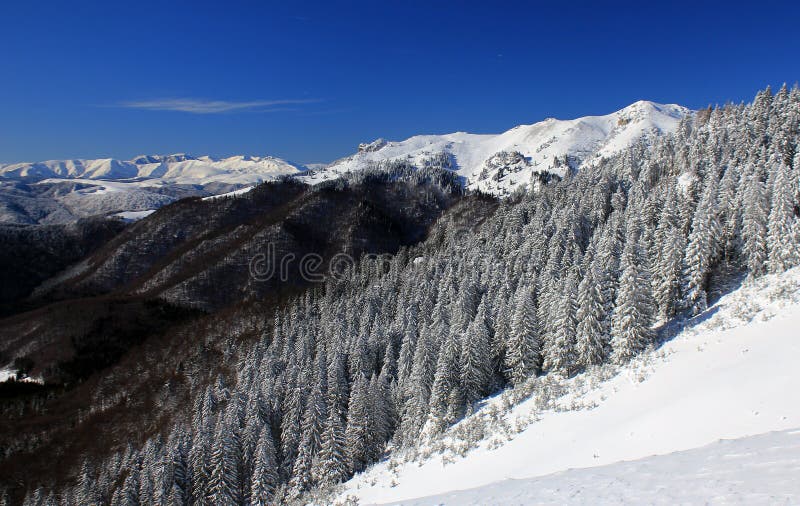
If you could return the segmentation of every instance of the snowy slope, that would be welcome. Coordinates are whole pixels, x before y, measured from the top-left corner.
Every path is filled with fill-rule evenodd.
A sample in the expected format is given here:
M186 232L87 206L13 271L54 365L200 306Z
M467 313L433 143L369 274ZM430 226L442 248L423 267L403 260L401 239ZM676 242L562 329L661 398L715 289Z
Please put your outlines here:
M583 477L616 484L608 501L626 492L627 472L639 468L653 486L670 485L660 479L660 469L667 469L685 457L674 455L634 465L617 465L595 471L543 477L575 468L589 468L698 448L718 441L800 428L800 368L796 367L800 351L800 267L781 275L766 277L728 294L660 349L646 354L614 375L599 380L585 374L564 382L567 393L545 409L535 395L517 405L506 417L504 425L513 429L494 434L464 456L458 452L432 452L430 457L408 462L400 456L379 465L347 482L343 495L357 496L362 504L401 502L405 504L462 504L520 504L520 483L504 481L536 479L529 483L545 490L555 487L565 502L581 502L582 496L569 497L561 488ZM796 432L774 437L792 439L791 455L778 456L781 466L770 465L769 448L743 463L769 474L777 467L795 466L800 458ZM697 452L698 457L722 463L722 448ZM410 501L477 487L485 488L460 495L450 502L441 497ZM713 461L703 467L709 478L726 475L727 468L716 469ZM800 488L792 486L792 503L800 503ZM498 395L478 415L502 401ZM760 477L752 477L747 486L758 486ZM721 477L717 487L728 486ZM649 502L647 496L633 502ZM741 442L745 447L756 440Z
M569 120L548 119L531 125L522 125L498 135L479 135L460 132L446 135L426 135L416 136L401 142L388 142L381 139L372 143L359 145L359 152L314 172L305 178L312 183L334 178L341 173L362 169L372 163L388 160L407 160L420 166L425 159L443 152L449 155L458 173L466 178L470 187L502 195L519 186L530 182L532 174L545 170L562 176L569 166L575 169L588 166L599 157L611 155L627 147L644 136L657 135L674 131L682 117L690 113L689 109L676 105L662 105L646 101L639 101L621 110L605 116L592 116Z
M701 448L591 468L575 469L536 478L503 481L480 487L394 503L403 506L457 505L462 506L510 505L619 504L731 504L758 505L797 504L800 492L800 430L787 430L714 443Z

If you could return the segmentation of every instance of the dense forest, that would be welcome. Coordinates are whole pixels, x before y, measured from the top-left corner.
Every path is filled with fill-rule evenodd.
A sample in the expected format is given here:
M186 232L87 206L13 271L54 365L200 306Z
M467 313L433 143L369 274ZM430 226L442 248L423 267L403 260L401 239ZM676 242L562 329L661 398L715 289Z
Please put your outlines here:
M424 242L400 247L395 255L362 256L349 274L309 287L283 303L226 323L224 338L216 331L198 339L198 348L216 338L225 370L195 375L185 371L189 399L144 441L133 441L88 457L58 481L26 483L24 504L143 504L220 505L293 503L345 480L390 453L437 434L474 411L483 398L541 375L577 375L608 362L623 363L666 338L661 328L670 321L701 315L731 284L800 265L800 89L761 90L751 104L709 108L684 119L676 133L642 143L591 168L570 173L563 179L546 177L500 202L483 195L461 195L447 176L442 160L423 170L439 189L459 197L430 229ZM354 176L316 191L340 191L384 171L383 183L414 177L411 170L378 166L368 175ZM92 401L99 407L111 393L99 388ZM19 488L6 483L9 501L21 496ZM237 339L257 329L256 338Z

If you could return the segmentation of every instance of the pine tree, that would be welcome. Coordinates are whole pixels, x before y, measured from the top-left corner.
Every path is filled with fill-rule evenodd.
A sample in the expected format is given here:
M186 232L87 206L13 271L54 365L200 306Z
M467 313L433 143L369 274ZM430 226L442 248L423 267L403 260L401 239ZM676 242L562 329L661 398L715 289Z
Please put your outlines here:
M465 399L468 409L476 402L485 396L488 392L488 388L491 372L487 358L490 357L490 332L486 319L486 308L485 301L481 301L475 317L464 334L462 348L462 382Z
M186 500L184 495L184 491L175 483L173 483L166 500L164 504L174 505L179 506L186 504Z
M431 395L427 426L429 431L435 434L441 432L456 420L448 420L448 415L451 391L461 382L460 369L461 346L456 336L450 335L445 340L439 353Z
M554 332L549 341L545 343L544 356L544 368L550 371L556 371L569 377L574 371L576 366L575 349L576 330L577 324L576 316L577 310L576 303L577 281L577 274L573 271L565 280L562 288L563 292L560 299L560 303L554 308Z
M79 475L76 493L76 501L80 504L91 505L99 503L97 495L94 487L95 481L93 480L91 470L87 462L83 461Z
M322 443L318 458L315 463L312 473L315 479L321 484L336 484L345 480L349 475L350 464L348 460L345 436L340 417L336 409L330 409L328 417L322 436Z
M370 409L368 405L368 382L364 374L359 374L353 386L349 403L347 427L345 433L345 437L348 459L353 472L358 472L364 469L369 463L369 455L370 451L369 444L371 437Z
M124 481L121 496L121 504L128 506L137 506L140 504L139 489L139 473L138 469L132 471Z
M261 431L255 451L253 474L251 479L250 498L250 503L254 506L270 506L274 504L273 500L279 480L277 459L275 455L275 446L268 426Z
M607 349L606 337L603 327L604 312L602 295L600 285L596 282L594 273L590 266L578 287L576 339L576 364L583 368L593 365L601 364L606 358Z
M767 235L768 205L764 185L754 174L747 180L744 192L744 206L742 234L743 238L743 252L750 277L757 277L765 273L767 257Z
M289 485L293 496L297 497L302 493L308 490L313 486L314 482L312 474L312 468L314 456L313 449L313 436L310 431L305 431L301 439L297 457L294 462L291 479Z
M669 228L666 233L660 254L656 258L658 277L653 291L655 300L659 309L659 316L665 320L674 316L681 301L681 268L686 239L678 225Z
M225 421L219 424L219 430L216 435L211 460L211 472L208 487L208 499L212 505L237 505L241 503L240 484L240 445L237 425L234 420L235 416L233 410L228 410Z
M189 453L189 461L191 477L191 495L192 503L199 505L206 504L207 488L208 480L210 473L210 450L212 434L211 435L210 420L201 425L197 430L192 442L192 446Z
M505 366L509 373L509 377L514 385L519 385L531 376L537 373L541 359L541 345L538 334L538 329L536 321L536 308L533 295L530 289L520 285L514 297L514 306L511 324L510 336L506 344L506 349L504 354Z
M612 356L619 363L623 363L646 348L653 341L653 335L651 327L653 319L652 299L649 268L646 264L646 258L641 249L638 230L632 230L628 237L622 259L622 274L620 280L615 309L612 318Z
M379 458L383 451L384 446L391 436L391 429L392 425L390 389L387 378L382 374L380 375L373 375L369 383L368 402L371 407L372 413L372 423L371 458L375 459Z
M666 320L674 316L680 304L681 298L681 270L686 241L677 208L679 198L674 187L674 183L670 180L665 198L664 207L660 216L655 236L654 250L651 257L655 259L653 263L653 293L658 309L658 314L662 319Z
M311 454L315 454L319 450L322 429L326 416L327 409L322 391L322 386L318 378L315 383L308 400L301 424L302 436L307 438L308 449Z
M282 466L285 472L290 475L293 467L302 434L301 433L301 424L304 411L303 407L304 399L302 385L304 382L299 379L295 379L293 383L289 385L284 408L285 409L281 423L281 431L280 440L283 459ZM287 371L290 376L299 377L297 370Z
M690 310L692 314L699 314L707 308L706 282L720 244L720 231L716 207L717 185L716 175L712 172L709 176L701 200L696 209L692 223L692 230L690 234L684 259L683 283L684 289L684 307Z
M792 187L792 179L789 168L781 162L773 171L771 175L771 208L768 221L768 230L767 243L769 252L768 261L769 270L773 273L782 272L797 265L800 260L800 250L797 219L794 212L797 189Z
M741 170L738 164L735 163L726 169L720 184L718 197L717 201L721 209L720 219L724 256L728 258L734 257L740 240L741 230L742 204L740 200L741 193L736 190L741 184Z
M408 382L409 387L408 398L403 408L403 420L400 426L400 436L404 442L411 442L417 439L426 419L429 409L430 395L436 367L437 355L433 347L432 329L424 328L420 334L414 354L411 376Z

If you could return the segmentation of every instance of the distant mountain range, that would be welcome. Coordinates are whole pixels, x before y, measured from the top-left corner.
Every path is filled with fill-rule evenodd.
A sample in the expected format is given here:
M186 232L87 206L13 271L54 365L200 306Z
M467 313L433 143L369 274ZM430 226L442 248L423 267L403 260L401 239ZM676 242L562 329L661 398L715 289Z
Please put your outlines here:
M623 150L636 142L674 131L682 118L692 112L682 106L640 101L611 114L567 120L548 119L531 125L521 125L500 134L472 134L461 132L443 135L419 135L400 142L380 140L359 145L357 153L327 165L304 166L273 157L237 156L222 158L181 154L139 156L132 159L63 160L0 165L0 223L22 224L63 223L98 214L120 214L129 219L187 196L207 196L226 193L284 176L294 176L310 185L334 179L343 174L392 162L406 162L419 168L435 158L462 176L468 188L502 196L532 182L535 174L546 172L562 176L568 171L589 167L601 158Z
M41 224L64 223L99 214L121 214L124 219L146 215L140 212L156 209L184 197L223 194L259 183L302 172L305 168L274 157L237 156L219 159L208 156L194 157L182 153L165 156L140 156L128 161L112 159L52 161L13 164L0 166L0 223L21 224Z
M227 158L215 158L208 156L195 157L184 154L162 155L142 155L126 161L111 158L90 160L66 160L0 165L0 177L8 179L36 182L51 179L81 179L109 181L125 181L136 180L149 183L205 185L212 182L220 182L230 184L250 184L273 179L278 176L297 173L305 168L274 157L235 156Z

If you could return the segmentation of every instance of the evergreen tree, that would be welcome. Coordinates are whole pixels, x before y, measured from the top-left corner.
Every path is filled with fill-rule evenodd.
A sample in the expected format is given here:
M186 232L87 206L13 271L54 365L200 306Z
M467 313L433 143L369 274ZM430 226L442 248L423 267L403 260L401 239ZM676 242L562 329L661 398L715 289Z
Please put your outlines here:
M368 382L364 374L359 374L353 386L349 403L347 427L345 433L345 438L348 458L352 471L357 472L362 471L369 463L369 459L371 434L370 411L368 403Z
M237 423L235 421L235 414L233 410L229 410L225 421L218 425L220 430L216 435L211 460L211 472L208 487L208 499L211 504L220 505L238 505L241 501L241 494L239 481L240 477L240 446Z
M425 244L404 248L390 264L362 257L355 270L317 290L308 290L273 313L258 344L234 338L242 332L249 333L262 315L248 315L218 339L207 336L202 346L216 347L237 374L234 381L193 372L187 378L193 401L192 415L175 425L164 444L157 436L97 464L97 474L90 469L73 470L78 482L67 491L31 490L25 503L39 505L58 497L65 503L113 503L262 504L292 501L314 484L335 485L382 456L388 440L393 447L416 446L424 429L427 436L442 431L493 390L523 383L543 367L569 374L612 359L622 363L652 344L655 315L666 322L684 307L698 313L720 277L747 266L751 277L784 270L798 264L798 215L800 160L797 150L799 89L789 94L784 87L774 98L767 89L750 105L709 109L681 121L675 134L647 140L560 180L538 176L533 189L502 200L496 209L472 201L458 212L447 212L432 226ZM340 187L370 181L456 183L446 175L431 174L431 167L447 163L439 158L418 169L407 160L392 162L348 178ZM464 227L464 218L479 216L473 227ZM442 205L432 195L424 205Z
M773 273L779 273L797 265L800 258L800 249L797 219L795 213L797 188L793 188L790 170L785 164L781 163L773 171L771 175L771 208L768 221L768 230L767 243L769 252L768 261L769 270Z
M311 488L314 482L312 474L312 468L314 456L313 449L314 444L312 440L314 436L309 431L305 431L301 439L297 457L294 462L291 478L289 485L293 495L296 497Z
M576 362L579 367L585 368L591 365L601 364L605 360L607 352L606 335L603 328L604 311L601 287L596 281L594 273L590 266L578 287L577 309L576 316L577 321L576 332Z
M574 271L565 280L560 302L554 309L554 332L551 339L545 343L544 358L544 368L550 371L556 371L568 376L574 372L576 365L575 351L577 322L576 317L577 309L576 305L577 277Z
M653 335L651 327L653 320L652 296L650 288L650 273L639 242L639 235L638 230L632 230L626 243L622 259L622 270L616 304L612 318L612 353L615 360L619 363L626 361L643 350L653 341Z
M712 173L708 177L702 198L696 209L692 223L692 230L690 234L684 259L684 307L690 310L692 314L698 314L706 310L707 304L706 283L720 244L720 231L716 207L717 185L716 175Z
M344 481L349 475L350 464L348 460L346 442L340 416L335 409L331 409L322 435L322 443L318 458L315 463L312 473L315 479L321 484L335 484Z
M448 413L450 409L450 392L461 383L460 371L460 363L461 347L457 337L450 335L445 340L439 354L431 396L428 423L428 429L433 433L439 433L456 420L448 420Z
M265 427L261 432L255 452L253 474L251 479L250 498L250 503L254 506L268 506L274 504L273 500L279 480L277 459L275 455L275 448L274 443L269 431L269 427Z
M656 248L651 257L655 259L653 263L653 290L658 309L658 315L665 320L674 316L680 304L681 296L681 270L686 241L677 208L679 198L674 188L674 183L670 182L656 232L654 248Z
M510 335L506 344L505 356L505 367L508 371L510 379L514 385L519 385L532 375L537 373L541 354L541 348L536 321L536 308L531 290L521 285L514 296L514 307Z
M750 277L757 277L765 273L767 257L767 233L768 205L764 185L754 174L747 180L744 192L744 206L742 234L743 238L743 252Z
M476 402L485 396L488 392L488 388L491 372L487 359L490 355L490 332L486 319L486 308L485 301L481 301L475 317L469 325L463 339L462 350L462 382L465 399L468 409Z

